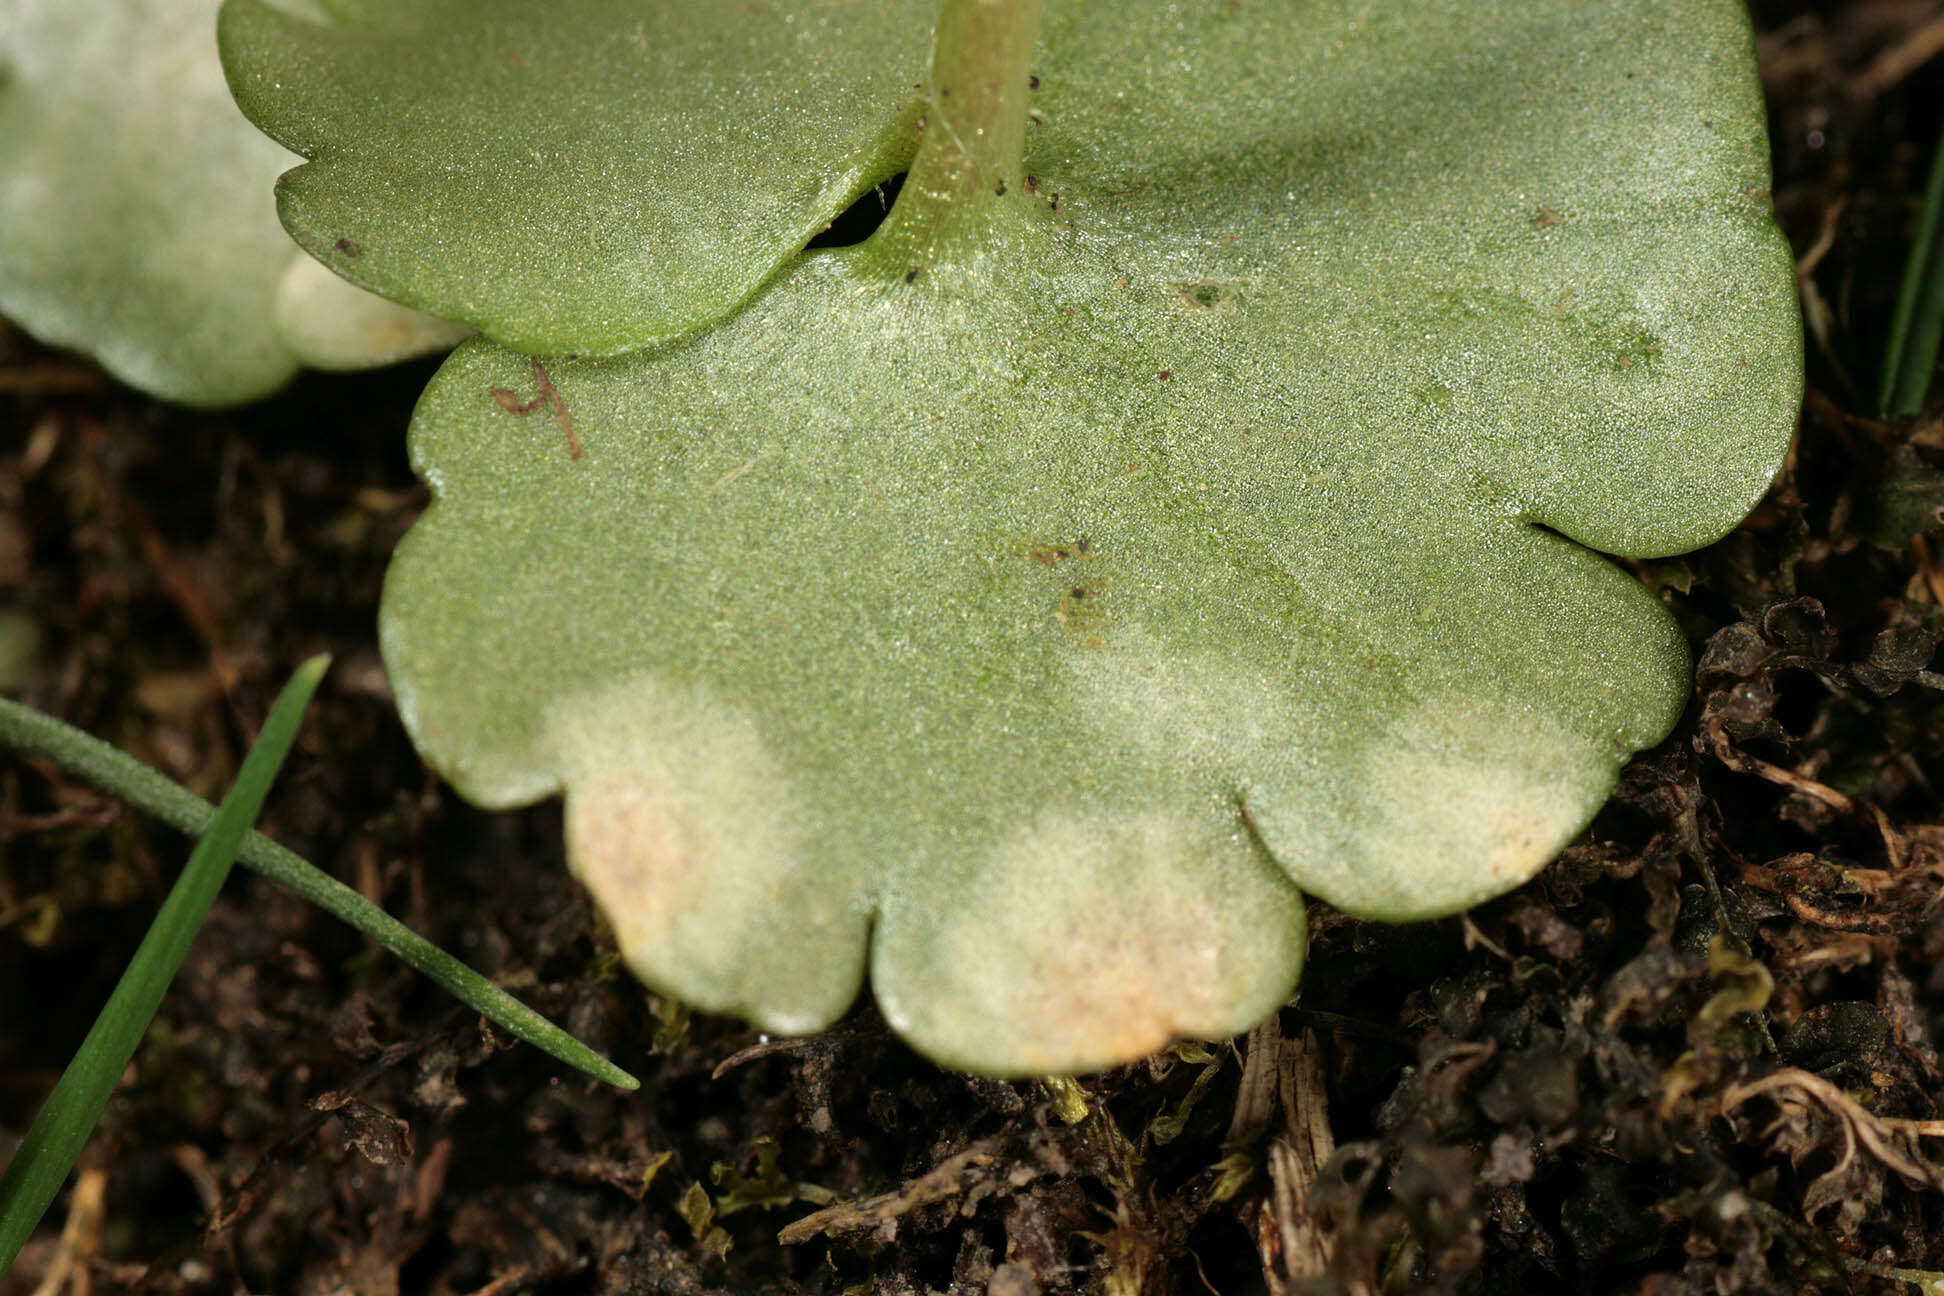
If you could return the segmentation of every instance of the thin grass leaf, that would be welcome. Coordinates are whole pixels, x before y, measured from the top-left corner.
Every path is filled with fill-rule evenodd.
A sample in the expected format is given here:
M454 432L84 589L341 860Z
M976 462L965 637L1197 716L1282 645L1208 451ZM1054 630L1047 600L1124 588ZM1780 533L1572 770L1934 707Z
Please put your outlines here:
M627 1091L639 1088L639 1081L348 887L262 834L252 831L244 836L237 861L366 935L509 1034L604 1082ZM210 804L117 748L48 715L0 698L0 744L41 757L189 835L205 832L216 811Z
M301 665L285 687L208 830L203 834L108 1002L68 1066L0 1180L0 1271L9 1266L44 1214L76 1160L208 913L295 737L305 709L330 660L320 655Z
M1944 137L1940 137L1893 317L1880 386L1880 410L1887 417L1913 417L1922 411L1944 338Z

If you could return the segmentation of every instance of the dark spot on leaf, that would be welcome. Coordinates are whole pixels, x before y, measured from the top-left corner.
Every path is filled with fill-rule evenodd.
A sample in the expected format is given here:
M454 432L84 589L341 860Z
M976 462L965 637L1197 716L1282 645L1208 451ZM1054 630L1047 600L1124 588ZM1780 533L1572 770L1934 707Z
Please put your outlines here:
M1082 538L1070 544L1044 543L1028 545L1025 550L1026 557L1034 563L1045 566L1054 566L1074 558L1085 560L1090 556L1090 543Z
M1038 185L1037 178L1033 175L1029 174L1024 177L1024 184L1026 192L1030 194L1037 194L1038 190Z
M1224 301L1236 287L1235 282L1199 281L1172 282L1170 286L1184 305L1194 309L1214 309Z
M1040 79L1036 74L1029 76L1029 89L1036 90L1040 87Z
M1001 179L997 184L995 192L997 196L1003 196L1007 191L1006 183Z
M919 268L915 266L908 269L904 277L904 281L908 284L914 282L919 273Z
M1157 374L1159 381L1169 381L1172 377L1172 371L1169 369L1163 369Z
M339 238L334 245L336 250L347 257L356 258L363 255L363 249L361 245L348 238Z
M1637 364L1650 364L1659 359L1662 351L1662 343L1643 334L1627 339L1624 344L1625 349L1613 356L1617 368L1630 368Z
M1087 584L1073 585L1064 590L1053 613L1055 621L1068 631L1080 635L1082 644L1087 647L1096 648L1102 645L1097 633L1104 629L1110 616L1103 596L1104 584L1103 580L1095 580Z

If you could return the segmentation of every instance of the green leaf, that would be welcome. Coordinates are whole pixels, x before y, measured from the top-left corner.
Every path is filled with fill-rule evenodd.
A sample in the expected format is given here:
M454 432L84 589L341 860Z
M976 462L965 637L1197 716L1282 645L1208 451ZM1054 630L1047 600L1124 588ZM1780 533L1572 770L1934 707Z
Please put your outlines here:
M632 1091L640 1082L465 965L402 924L370 900L253 829L245 833L237 854L242 863L309 903L349 924L509 1033L607 1083ZM189 834L207 833L218 809L145 764L110 745L55 718L8 699L0 698L0 745L40 757Z
M1944 341L1944 135L1940 136L1929 174L1886 345L1879 391L1879 410L1888 417L1913 417L1922 412Z
M305 367L332 372L347 372L377 367L450 349L471 331L463 326L389 302L344 280L307 255L300 253L291 256L273 302L271 323L279 339Z
M787 1032L817 1028L848 1006L866 967L890 1023L940 1061L1015 1075L1088 1068L1251 1025L1287 996L1303 954L1303 888L1355 913L1403 920L1451 912L1522 883L1591 818L1625 758L1668 732L1688 691L1683 639L1651 594L1596 554L1669 555L1719 537L1758 499L1787 446L1802 377L1791 257L1766 208L1766 147L1746 16L1734 0L1394 0L1189 6L1144 2L1050 7L1027 161L977 221L939 233L912 184L866 244L797 257L712 332L622 359L539 362L478 339L455 353L420 403L412 452L437 501L399 551L381 614L386 663L418 744L468 797L500 807L565 793L570 854L640 976L668 993ZM608 140L609 94L546 104L560 138ZM492 65L482 32L523 30L509 1L453 46ZM576 257L582 233L535 219L519 237ZM494 250L465 239L445 273L489 277ZM714 283L719 257L706 239L691 272L671 258L678 286ZM941 97L926 105L928 149L956 111ZM511 125L482 97L479 140ZM793 192L772 162L737 172ZM767 130L772 156L814 170Z
M201 838L107 1003L0 1178L0 1274L11 1265L61 1186L92 1131L214 901L296 735L304 711L330 660L320 656L301 665L284 689L208 829Z
M271 136L312 160L283 178L277 192L284 223L305 248L355 283L444 318L464 321L511 345L543 353L610 354L690 333L725 316L854 198L897 171L910 150L913 92L923 73L934 0L805 5L766 0L734 5L618 4L608 0L406 0L332 4L333 22L306 21L262 0L243 0L223 10L222 47L239 105Z
M0 310L45 342L88 351L121 380L163 398L217 407L258 398L282 384L309 355L313 336L331 339L318 354L336 367L359 367L448 347L463 332L342 286L308 295L299 336L279 336L271 321L281 282L300 256L280 228L264 188L294 159L248 126L229 97L213 40L217 0L7 0L0 8Z

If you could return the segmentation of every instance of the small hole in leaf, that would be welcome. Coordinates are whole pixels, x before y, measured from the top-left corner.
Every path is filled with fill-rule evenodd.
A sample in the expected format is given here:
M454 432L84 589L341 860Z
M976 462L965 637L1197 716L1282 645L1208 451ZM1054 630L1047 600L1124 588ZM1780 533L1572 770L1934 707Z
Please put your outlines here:
M853 246L867 240L883 223L904 183L905 173L898 173L864 193L806 245L806 250Z

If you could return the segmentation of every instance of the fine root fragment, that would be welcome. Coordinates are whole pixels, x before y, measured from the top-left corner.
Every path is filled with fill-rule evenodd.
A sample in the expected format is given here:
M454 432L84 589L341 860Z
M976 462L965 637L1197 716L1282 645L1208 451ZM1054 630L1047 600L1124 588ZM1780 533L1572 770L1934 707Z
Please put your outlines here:
M1892 1131L1899 1130L1910 1136L1934 1132L1921 1126L1932 1124L1899 1122L1894 1126L1862 1107L1841 1088L1820 1076L1799 1068L1785 1068L1769 1075L1728 1089L1717 1099L1716 1110L1724 1114L1751 1099L1766 1095L1784 1106L1817 1103L1838 1120L1844 1136L1844 1149L1838 1164L1821 1177L1832 1181L1850 1167L1860 1149L1916 1186L1944 1191L1944 1171L1927 1161L1908 1155L1899 1145ZM1791 1097L1775 1096L1777 1091L1794 1091Z
M566 437L570 458L578 461L582 452L581 444L564 401L541 361L533 356L529 361L537 393L531 400L522 401L516 392L495 385L488 390L497 407L506 413L523 416L533 413L544 405L548 405Z

